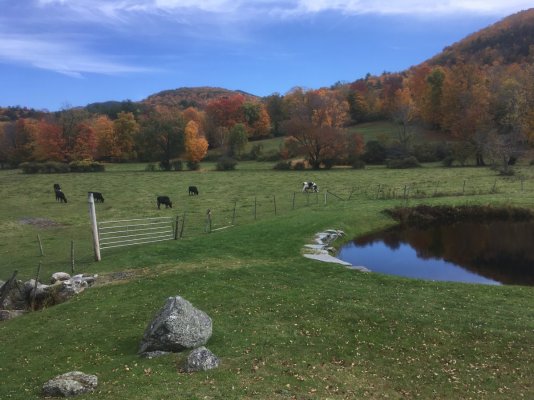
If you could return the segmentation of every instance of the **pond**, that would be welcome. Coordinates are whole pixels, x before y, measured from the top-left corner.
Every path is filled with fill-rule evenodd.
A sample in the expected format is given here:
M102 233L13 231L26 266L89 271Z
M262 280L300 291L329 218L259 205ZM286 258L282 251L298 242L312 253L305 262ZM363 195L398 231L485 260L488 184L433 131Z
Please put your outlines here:
M399 226L380 232L369 234L356 239L341 248L337 257L354 265L363 266L375 272L431 280L465 282L487 284L498 284L534 285L534 222L524 222L496 221L487 223L469 222L461 222L449 224L441 224L425 228L404 227Z

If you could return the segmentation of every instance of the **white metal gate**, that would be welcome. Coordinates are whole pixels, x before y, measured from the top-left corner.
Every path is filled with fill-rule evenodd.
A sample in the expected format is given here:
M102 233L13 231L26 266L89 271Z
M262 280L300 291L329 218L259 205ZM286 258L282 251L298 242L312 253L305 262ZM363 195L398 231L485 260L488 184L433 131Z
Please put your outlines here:
M151 243L176 239L176 232L175 219L172 217L157 217L153 218L148 218L110 221L98 222L98 228L99 246L100 250L146 243Z

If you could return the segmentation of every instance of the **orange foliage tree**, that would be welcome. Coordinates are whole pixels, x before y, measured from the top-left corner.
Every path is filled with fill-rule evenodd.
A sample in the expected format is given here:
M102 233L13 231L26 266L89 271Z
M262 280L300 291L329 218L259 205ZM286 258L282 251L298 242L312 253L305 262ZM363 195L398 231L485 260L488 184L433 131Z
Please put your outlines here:
M199 130L197 122L191 120L185 125L184 136L186 156L190 166L195 166L206 156L208 147L208 143L206 139L199 134Z
M43 119L38 123L38 128L35 132L34 139L33 157L38 161L45 161L49 160L56 161L64 161L66 157L65 141L62 135L61 127L56 124Z

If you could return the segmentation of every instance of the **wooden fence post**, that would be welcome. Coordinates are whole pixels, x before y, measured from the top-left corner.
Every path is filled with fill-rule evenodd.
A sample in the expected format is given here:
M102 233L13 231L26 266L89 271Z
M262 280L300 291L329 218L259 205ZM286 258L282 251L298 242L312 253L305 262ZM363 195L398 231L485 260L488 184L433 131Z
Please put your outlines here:
M92 232L93 241L94 255L96 261L101 261L100 247L99 240L98 227L97 223L95 206L94 202L93 193L89 191L88 198L88 202L90 219Z
M33 311L35 308L35 297L36 297L38 281L41 269L41 261L39 261L38 267L35 280L32 296L31 303L31 307Z
M44 253L42 244L41 239L39 234L37 234L38 241L40 250L40 255L43 256L44 256Z
M179 222L179 216L176 216L174 230L174 240L177 240L178 236Z
M186 212L184 211L182 219L182 225L181 223L180 233L179 237L181 238L183 237L183 233L184 229L186 216Z
M212 210L208 209L206 214L207 216L206 232L209 233L211 233L212 224L211 217L211 211Z
M74 242L75 241L71 240L71 273L74 273L75 268L74 251Z

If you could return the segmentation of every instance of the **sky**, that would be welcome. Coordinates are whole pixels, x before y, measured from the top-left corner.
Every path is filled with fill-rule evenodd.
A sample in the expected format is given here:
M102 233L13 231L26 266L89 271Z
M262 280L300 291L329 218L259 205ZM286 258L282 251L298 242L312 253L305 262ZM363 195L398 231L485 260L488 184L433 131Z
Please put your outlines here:
M244 91L260 96L287 92L295 87L314 88L329 86L339 81L351 82L370 74L401 71L424 61L438 53L445 47L516 12L530 8L532 0L247 0L0 0L0 107L21 106L52 111L104 101L141 100L156 92L182 87L211 86Z

